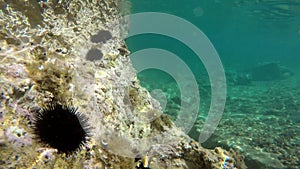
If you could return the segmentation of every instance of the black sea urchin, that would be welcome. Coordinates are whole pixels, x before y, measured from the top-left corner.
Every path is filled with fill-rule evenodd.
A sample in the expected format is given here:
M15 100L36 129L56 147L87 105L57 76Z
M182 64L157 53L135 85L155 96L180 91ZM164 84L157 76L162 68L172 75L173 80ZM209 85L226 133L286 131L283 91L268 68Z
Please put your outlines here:
M67 155L72 153L82 146L86 142L86 138L88 135L88 131L89 129L87 121L88 121L87 117L81 113L77 112L77 108L72 107L68 106L63 106L59 104L52 104L42 109L36 113L34 123L34 133L37 139L41 141L44 144L48 145L53 148L57 149L59 153L66 153Z

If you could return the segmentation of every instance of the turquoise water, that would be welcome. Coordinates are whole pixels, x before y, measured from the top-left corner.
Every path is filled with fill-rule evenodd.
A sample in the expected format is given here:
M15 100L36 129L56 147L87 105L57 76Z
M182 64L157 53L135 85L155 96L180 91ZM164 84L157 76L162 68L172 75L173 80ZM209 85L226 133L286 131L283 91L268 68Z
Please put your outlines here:
M136 1L132 0L132 13L143 12L163 12L175 15L183 18L191 22L200 28L210 39L220 55L224 65L229 66L246 63L255 64L259 62L270 61L279 61L289 65L299 60L300 47L299 49L300 35L299 31L300 27L300 8L299 1L260 1L256 3L251 1L223 2L219 2L207 1L203 2L197 1L161 1L157 0L153 1ZM129 46L134 50L146 46L139 44L142 46ZM162 42L156 45L163 45Z
M191 0L187 1L161 0L131 0L131 13L148 12L161 12L171 14L182 18L197 26L209 39L218 53L226 73L227 95L226 104L222 119L213 135L202 146L210 148L220 146L227 149L234 148L244 154L246 163L249 168L299 168L300 144L299 134L300 130L299 72L300 56L300 1L296 0L283 1L269 0L252 1L232 0L228 2ZM154 34L142 34L127 39L126 43L132 53L146 48L160 48L174 53L185 62L192 71L198 83L201 99L199 114L193 128L189 132L190 136L197 139L207 116L211 99L209 77L203 64L197 55L185 44L171 37ZM177 118L182 100L180 96L181 92L173 77L167 73L159 70L150 69L139 72L138 76L143 86L150 90L161 89L168 100L164 112L170 115L173 120Z

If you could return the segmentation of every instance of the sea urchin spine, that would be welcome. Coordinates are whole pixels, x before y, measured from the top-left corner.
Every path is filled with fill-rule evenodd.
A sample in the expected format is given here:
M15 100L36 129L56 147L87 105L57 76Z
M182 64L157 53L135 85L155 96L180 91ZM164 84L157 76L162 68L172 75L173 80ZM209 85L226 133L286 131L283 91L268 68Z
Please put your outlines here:
M76 108L69 106L64 106L57 103L56 104L52 104L42 109L35 114L34 127L34 133L37 139L44 144L49 146L58 150L59 153L63 153L70 154L74 152L82 146L86 142L86 138L89 134L89 130L88 119L86 116L79 112L78 113Z

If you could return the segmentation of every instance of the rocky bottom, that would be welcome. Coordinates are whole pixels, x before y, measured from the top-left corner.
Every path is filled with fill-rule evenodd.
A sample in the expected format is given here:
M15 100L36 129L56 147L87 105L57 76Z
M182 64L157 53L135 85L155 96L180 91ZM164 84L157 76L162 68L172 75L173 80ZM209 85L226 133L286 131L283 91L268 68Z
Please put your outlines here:
M300 93L299 89L300 85L300 77L294 76L284 80L274 80L261 82L253 81L250 83L232 83L235 81L227 77L227 97L225 109L221 120L216 130L209 140L201 146L212 149L218 146L228 150L233 148L245 156L245 162L248 168L265 169L297 169L300 165L300 151L298 147L300 147L300 137L298 136L300 132ZM159 84L148 83L144 86L150 90L155 89L160 87L166 93L166 97L168 102L164 112L172 116L175 121L180 109L180 103L181 99L176 84L171 81L162 81L165 83ZM210 103L210 88L206 80L197 79L200 85L201 103L201 113L198 117L196 123L188 134L197 141L206 118Z

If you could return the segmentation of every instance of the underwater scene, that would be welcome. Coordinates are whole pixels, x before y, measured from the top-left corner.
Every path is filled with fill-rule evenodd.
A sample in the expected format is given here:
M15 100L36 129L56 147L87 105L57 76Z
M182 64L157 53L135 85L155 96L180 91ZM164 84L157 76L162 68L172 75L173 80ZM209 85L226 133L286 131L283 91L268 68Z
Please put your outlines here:
M211 1L192 0L186 1L150 0L132 0L132 12L162 12L178 16L190 22L200 29L209 39L216 50L223 65L226 78L227 91L225 108L218 126L210 138L200 145L206 148L213 148L217 146L227 149L234 148L245 156L245 164L252 169L279 168L300 169L300 104L299 100L300 74L300 1L294 0L283 1L277 0L269 0L253 1L249 0ZM172 38L156 34L144 34L131 37L126 40L129 49L133 52L148 48L159 48L172 52L186 63L193 73L198 85L200 94L200 110L195 123L188 135L198 141L206 119L212 102L210 79L206 66L189 45ZM174 121L181 112L181 91L176 80L168 72L162 71L155 67L137 73L142 85L150 91L160 89L166 97L166 105L163 113L169 114ZM163 100L160 95L153 93L153 97ZM133 66L140 64L133 62ZM186 33L190 33L188 29Z
M0 169L177 169L300 169L300 0L294 0L117 0L0 0Z

